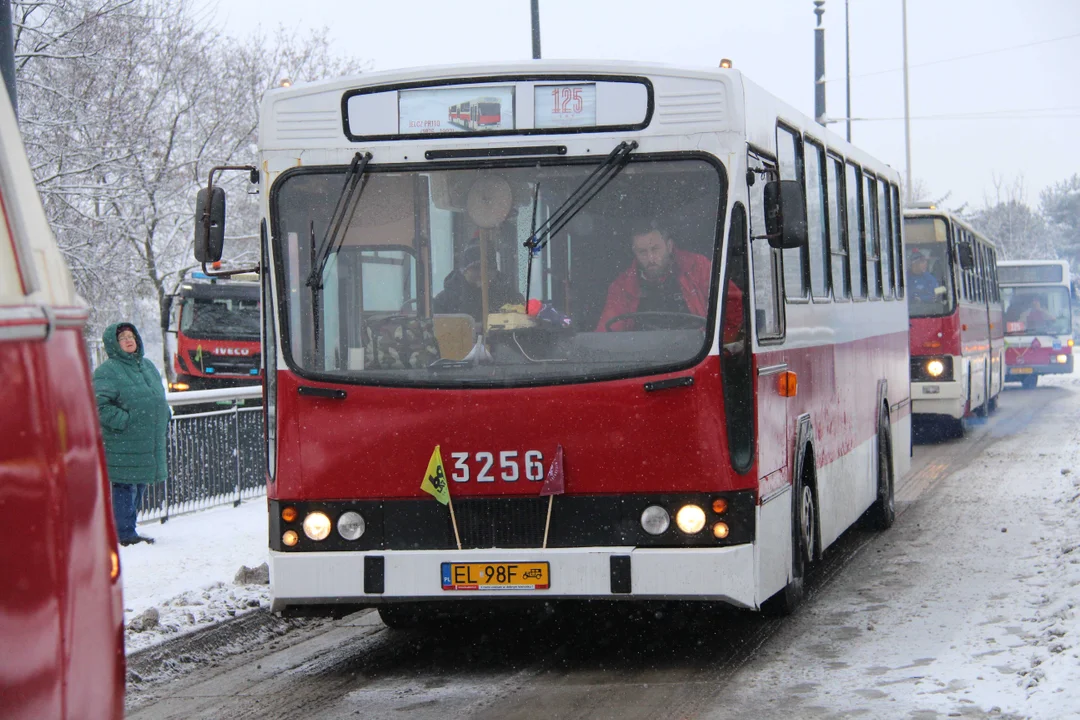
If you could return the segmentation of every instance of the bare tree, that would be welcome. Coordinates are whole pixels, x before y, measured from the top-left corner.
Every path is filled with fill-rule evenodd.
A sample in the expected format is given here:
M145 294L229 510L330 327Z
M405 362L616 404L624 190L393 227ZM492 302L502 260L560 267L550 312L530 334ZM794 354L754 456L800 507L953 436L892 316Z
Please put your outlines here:
M1053 258L1058 257L1049 236L1044 219L1027 204L1023 177L1019 176L1010 184L1006 184L1003 178L994 176L995 198L985 198L983 207L972 212L968 218L972 225L996 242L1001 250L1000 258L1005 259Z

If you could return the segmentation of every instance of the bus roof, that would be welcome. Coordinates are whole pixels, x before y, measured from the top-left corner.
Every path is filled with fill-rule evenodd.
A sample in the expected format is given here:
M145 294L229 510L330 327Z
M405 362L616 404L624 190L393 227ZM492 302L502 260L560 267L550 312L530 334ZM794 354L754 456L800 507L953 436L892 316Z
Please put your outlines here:
M386 139L353 141L346 134L349 120L345 95L353 91L386 88L386 112L398 112L395 91L462 84L486 95L491 82L534 84L643 79L650 88L650 107L645 126L636 131L618 131L620 137L632 133L643 142L649 137L709 133L740 133L749 145L775 156L777 120L803 131L836 154L859 163L881 177L899 184L899 174L886 164L850 144L792 106L745 78L740 70L601 60L535 60L518 62L437 66L369 73L269 90L264 96L260 120L260 151L341 149L350 153L366 149L376 152L376 162L387 162L378 157L378 149L385 146ZM550 144L553 133L567 138L571 134L557 128L539 132L532 130L482 137L485 146ZM454 147L477 142L477 136L428 137L418 134L392 138L433 148ZM526 106L532 109L531 96Z

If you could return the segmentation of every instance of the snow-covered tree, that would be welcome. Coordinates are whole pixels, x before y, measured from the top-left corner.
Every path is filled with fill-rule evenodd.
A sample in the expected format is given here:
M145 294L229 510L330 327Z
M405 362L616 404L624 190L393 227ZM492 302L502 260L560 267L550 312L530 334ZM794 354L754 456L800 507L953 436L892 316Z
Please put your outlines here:
M1026 199L1023 178L1019 177L1010 185L1006 185L1002 178L994 177L995 195L993 200L986 198L983 207L975 210L967 216L974 227L985 234L998 245L1000 259L1028 259L1057 257L1056 251L1050 239L1044 219L1027 204Z
M254 163L258 104L263 93L287 76L295 80L311 80L361 70L360 62L330 55L325 31L302 36L281 30L270 40L261 35L242 41L222 37L195 9L191 0L14 0L16 63L22 127L37 182L60 245L72 267L78 288L92 305L92 326L101 327L122 317L139 323L148 342L161 324L161 307L194 263L191 250L195 193L213 165ZM242 204L230 216L230 234L255 234L254 203ZM242 186L243 179L233 176L224 182Z
M1069 259L1072 268L1080 268L1080 175L1075 174L1070 178L1055 184L1043 190L1040 196L1040 211L1047 224L1050 236L1060 256Z

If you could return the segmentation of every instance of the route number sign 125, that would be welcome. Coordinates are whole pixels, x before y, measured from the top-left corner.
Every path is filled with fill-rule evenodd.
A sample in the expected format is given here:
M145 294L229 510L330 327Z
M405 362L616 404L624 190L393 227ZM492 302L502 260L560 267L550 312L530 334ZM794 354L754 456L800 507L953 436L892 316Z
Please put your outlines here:
M596 125L596 85L590 83L576 84L536 86L534 98L535 126L539 128L582 127L591 127Z

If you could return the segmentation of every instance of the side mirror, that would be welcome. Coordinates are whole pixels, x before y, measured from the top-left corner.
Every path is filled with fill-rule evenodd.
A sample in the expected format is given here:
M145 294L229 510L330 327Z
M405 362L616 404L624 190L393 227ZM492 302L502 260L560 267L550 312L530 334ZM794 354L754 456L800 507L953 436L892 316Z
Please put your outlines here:
M961 269L968 272L974 268L974 257L971 245L967 243L961 243L957 245L957 253Z
M215 185L212 190L212 198L206 188L200 189L197 195L196 203L194 237L194 253L196 260L202 263L208 263L220 261L223 252L226 205L224 188Z
M805 196L801 184L793 180L769 181L764 187L764 203L766 232L769 245L776 249L793 249L803 247L808 243L807 217Z

